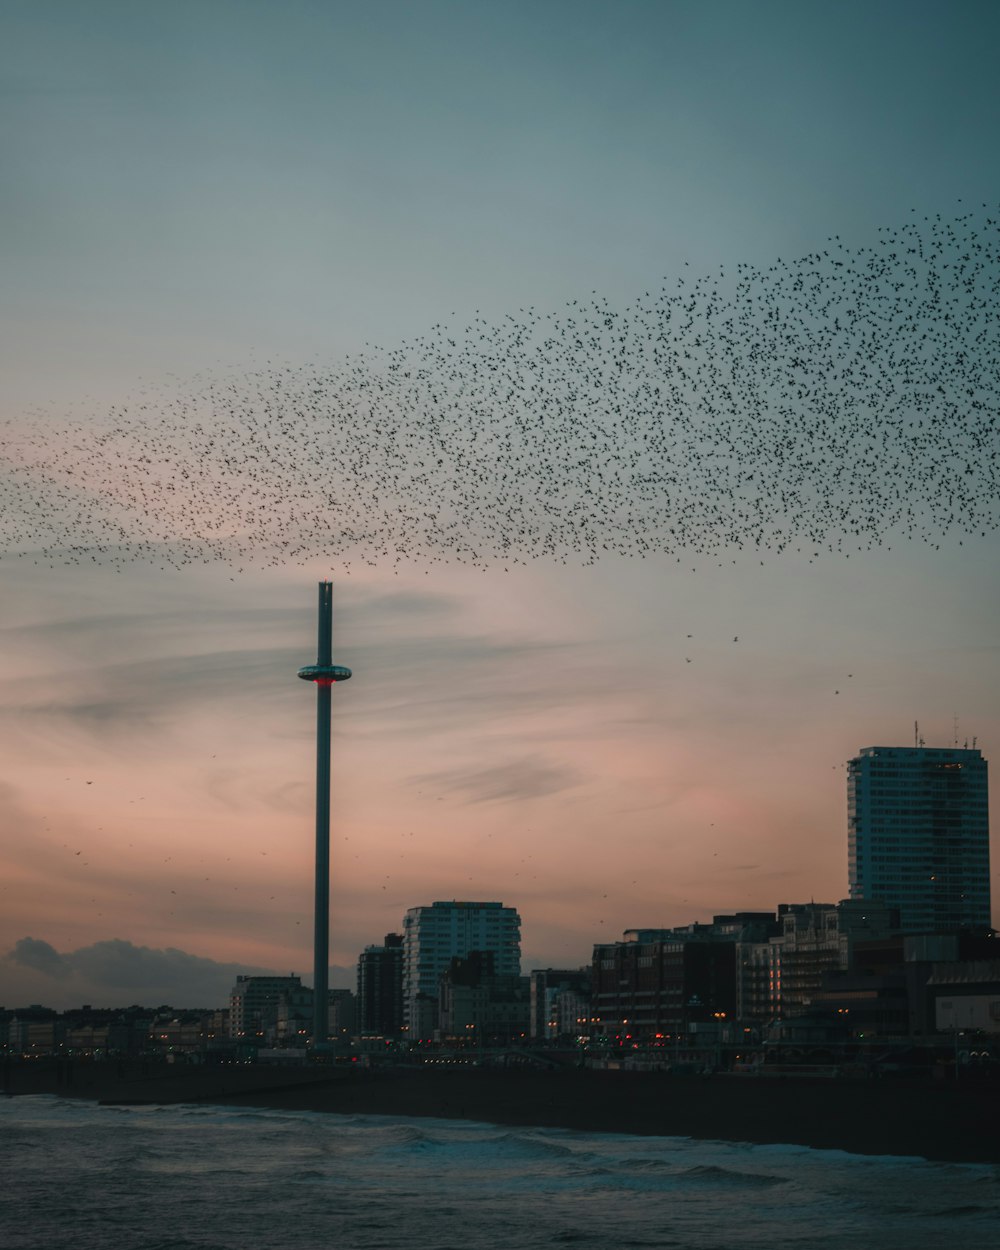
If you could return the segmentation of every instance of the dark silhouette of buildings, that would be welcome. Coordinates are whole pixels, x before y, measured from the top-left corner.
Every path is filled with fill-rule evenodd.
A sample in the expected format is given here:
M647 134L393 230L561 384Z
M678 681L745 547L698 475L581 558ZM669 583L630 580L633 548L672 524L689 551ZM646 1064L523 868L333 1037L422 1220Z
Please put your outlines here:
M592 971L589 967L574 969L536 969L530 973L530 1037L539 1041L588 1034L591 1013L591 993Z
M592 1013L597 1031L646 1038L689 1031L690 1025L735 1015L737 999L736 939L722 926L696 924L673 930L627 930L621 942L594 946L592 978Z
M440 978L438 994L438 1031L443 1038L458 1040L464 1044L499 1046L523 1043L529 1033L529 979L514 973L496 971L497 957L496 952L472 950L467 956L453 957L448 968Z
M401 1032L403 1024L403 937L399 933L386 934L383 945L368 945L359 957L357 975L357 995L358 1027L360 1034L393 1037Z

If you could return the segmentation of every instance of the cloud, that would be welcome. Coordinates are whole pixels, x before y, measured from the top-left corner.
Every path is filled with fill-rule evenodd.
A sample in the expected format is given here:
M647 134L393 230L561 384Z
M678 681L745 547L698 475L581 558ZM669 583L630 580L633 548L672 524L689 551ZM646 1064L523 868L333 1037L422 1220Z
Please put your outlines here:
M188 1007L218 1007L226 1004L237 975L278 975L274 969L237 963L223 963L175 948L155 949L120 939L103 940L62 954L44 940L25 936L0 961L0 972L4 965L14 974L10 985L19 993L29 992L34 999L44 1000L61 1008L86 1001L109 1006L170 1004ZM331 967L330 984L350 987L354 978L354 968Z
M6 957L11 962L53 978L64 979L72 975L72 969L65 959L47 942L29 937L25 937L19 940Z
M40 737L59 730L99 743L126 739L134 741L171 728L195 715L251 705L278 736L295 724L307 733L297 669L312 658L314 642L296 642L296 622L277 609L253 613L223 612L206 622L174 613L177 635L146 617L98 618L82 622L71 651L56 646L54 635L63 635L63 624L17 634L25 658L0 680L0 718L16 721L19 731ZM572 642L553 643L463 629L453 597L408 593L362 597L359 604L346 603L337 643L337 658L351 665L357 678L348 693L352 732L438 732L490 718L569 707L612 689L613 675L594 673L585 649ZM27 655L44 641L41 655L32 663ZM422 621L431 632L419 632Z
M182 657L152 657L145 660L92 666L82 678L69 680L60 673L49 679L20 678L6 683L7 697L3 700L18 717L68 720L105 731L116 727L130 732L157 723L180 708L257 693L270 682L295 672L299 657L290 647L261 650L232 650Z
M97 658L106 652L109 633L121 633L141 637L151 651L164 642L197 634L220 633L228 637L246 637L265 629L289 637L306 619L312 626L314 605L308 596L283 590L290 603L264 606L210 606L202 601L192 602L188 608L138 611L124 608L119 612L66 614L65 604L59 604L60 617L41 617L21 624L0 626L0 636L13 646L25 643L46 644L84 658ZM338 586L336 621L338 629L355 628L364 633L386 626L404 626L410 631L419 621L438 621L443 616L455 615L461 604L461 597L447 592L425 592L406 590L389 593Z
M583 777L575 768L544 763L532 757L522 757L505 763L483 768L461 768L418 775L410 779L432 789L439 789L465 796L467 803L523 801L557 793L580 785Z
M292 606L270 603L252 607L194 602L181 608L137 612L128 607L118 616L81 609L80 616L49 618L44 603L36 598L33 608L21 614L21 621L2 630L10 661L0 671L0 716L15 720L21 731L44 733L62 727L102 741L114 735L136 737L170 726L202 709L210 712L239 703L265 708L273 725L283 709L293 718L304 693L294 673L315 654L312 598L302 597ZM510 688L508 669L543 651L538 644L483 637L465 631L459 620L464 600L448 592L402 591L389 594L346 587L337 608L337 655L363 678L352 692L356 731L364 719L409 704L409 715L450 721L467 701L481 702L489 687Z

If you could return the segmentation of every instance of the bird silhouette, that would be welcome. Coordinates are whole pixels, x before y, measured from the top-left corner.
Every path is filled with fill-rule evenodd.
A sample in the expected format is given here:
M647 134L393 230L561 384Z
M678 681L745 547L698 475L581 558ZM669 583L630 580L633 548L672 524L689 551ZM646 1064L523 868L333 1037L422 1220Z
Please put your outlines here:
M0 556L48 565L125 566L144 561L165 569L221 561L234 572L324 559L333 566L463 563L478 568L690 553L718 559L844 556L905 539L938 548L947 533L983 534L996 529L1000 335L997 211L986 205L949 219L935 213L879 230L876 242L851 247L837 235L799 259L729 267L652 286L629 304L615 306L596 292L546 312L529 305L491 321L476 312L465 325L442 322L389 348L370 347L328 365L267 363L255 371L152 384L107 409L8 418L0 456Z

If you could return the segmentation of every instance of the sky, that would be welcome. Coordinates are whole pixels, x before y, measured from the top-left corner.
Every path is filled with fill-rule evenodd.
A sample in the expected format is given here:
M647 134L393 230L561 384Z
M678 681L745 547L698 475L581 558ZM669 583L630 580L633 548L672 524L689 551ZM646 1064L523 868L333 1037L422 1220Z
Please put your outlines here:
M624 931L847 895L846 760L866 745L932 745L975 742L990 759L999 740L997 534L951 531L932 544L896 535L853 554L610 557L589 565L540 560L481 569L456 562L336 565L318 558L239 569L223 563L59 562L23 548L0 550L0 1005L222 1005L238 972L311 973L314 694L294 673L315 658L316 581L334 578L334 658L355 673L334 691L331 983L351 986L358 952L400 928L406 908L450 898L497 899L520 910L524 966L577 966ZM134 396L274 367L333 369L374 342L387 351L438 324L563 308L595 291L617 308L677 276L806 255L836 235L859 249L909 218L1000 202L995 150L1000 92L993 62L1000 12L992 2L762 2L502 3L175 0L171 5L8 0L0 17L0 166L5 170L0 420L6 439L68 422L83 432Z

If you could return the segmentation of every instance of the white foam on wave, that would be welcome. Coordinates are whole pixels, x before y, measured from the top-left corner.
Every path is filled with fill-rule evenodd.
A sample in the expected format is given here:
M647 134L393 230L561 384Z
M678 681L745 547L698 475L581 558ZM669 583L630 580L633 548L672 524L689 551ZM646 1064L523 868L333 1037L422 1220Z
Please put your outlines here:
M115 1107L45 1096L17 1098L0 1105L0 1154L12 1227L29 1231L3 1250L42 1250L71 1241L75 1250L104 1250L108 1244L163 1244L163 1228L173 1229L176 1242L234 1250L278 1240L285 1250L314 1250L317 1245L343 1245L358 1250L404 1244L411 1250L451 1243L467 1250L494 1250L500 1228L506 1243L526 1250L587 1242L595 1229L613 1229L616 1243L707 1250L738 1243L743 1250L806 1243L823 1229L822 1250L855 1250L870 1229L878 1226L880 1250L935 1250L945 1241L959 1246L997 1220L996 1170L986 1165L933 1164L903 1157L869 1157L802 1147L585 1133L424 1118L355 1116L197 1105Z

